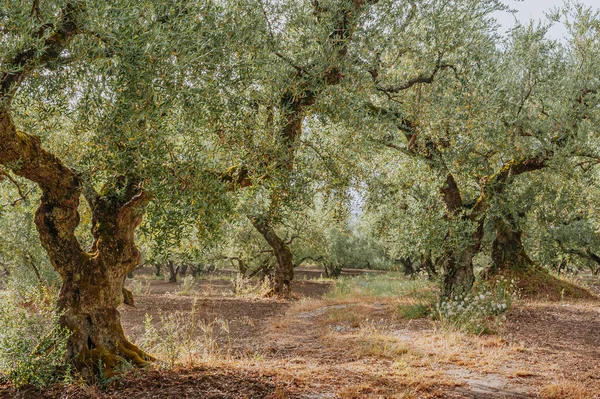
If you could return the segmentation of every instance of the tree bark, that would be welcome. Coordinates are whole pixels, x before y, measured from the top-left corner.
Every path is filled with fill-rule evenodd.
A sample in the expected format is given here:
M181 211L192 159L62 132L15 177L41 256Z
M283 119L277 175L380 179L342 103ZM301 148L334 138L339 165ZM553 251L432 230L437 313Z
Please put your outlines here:
M414 269L413 263L411 259L407 257L403 258L400 258L399 260L402 266L402 270L405 276L413 276L416 272L415 267Z
M55 267L61 274L63 281L59 298L59 306L65 311L60 321L73 332L68 347L68 352L72 357L76 357L76 364L87 367L97 367L98 361L102 361L105 374L113 373L121 361L125 360L139 367L154 359L129 342L125 336L120 321L120 315L117 309L120 304L125 303L133 306L133 295L123 287L126 275L132 271L140 264L141 256L135 244L134 237L135 230L141 222L149 197L134 181L129 181L123 197L108 193L99 195L91 190L87 190L86 197L92 211L92 233L94 240L91 251L82 254L78 264L61 264L55 260ZM48 234L43 230L47 223L36 218L36 223L41 234ZM56 259L53 246L46 250Z
M62 281L58 305L63 312L60 323L72 332L67 345L68 356L78 365L87 368L97 367L101 362L105 376L110 376L123 359L141 366L152 358L129 342L124 335L117 307L125 301L131 303L132 296L123 286L125 276L139 264L140 256L134 242L134 232L141 222L149 197L134 181L113 191L125 193L118 196L107 192L100 195L90 188L85 192L92 211L92 225L93 245L89 253L82 248L74 233L80 221L78 208L83 189L82 179L57 157L43 148L39 138L17 130L10 115L11 98L21 83L35 70L58 58L74 36L80 32L76 22L79 9L78 2L67 2L61 13L62 19L56 26L42 27L40 31L52 29L39 49L33 48L25 49L6 62L8 68L0 76L0 163L16 175L36 183L43 193L34 219L41 243L48 255L51 265L60 274Z
M86 196L92 210L92 232L94 242L90 253L83 250L74 234L79 222L78 208L83 184L74 171L64 165L57 157L43 149L38 138L17 131L8 113L0 111L0 163L10 168L15 174L37 183L42 191L41 201L35 216L35 223L42 244L54 269L60 274L62 281L58 304L63 313L61 324L72 332L67 348L69 357L75 360L77 365L96 368L99 361L103 362L105 373L111 373L121 360L131 361L134 365L142 365L152 358L137 348L126 339L120 323L120 317L117 307L123 302L126 291L123 286L124 277L139 264L140 256L134 242L134 231L141 222L148 196L133 184L128 187L124 199L106 194L101 196L95 193Z
M177 275L179 271L180 266L175 267L174 263L172 260L168 260L170 261L167 261L167 268L169 272L169 283L176 283L177 281Z
M162 267L160 263L158 262L154 262L152 265L154 269L154 273L155 277L161 277L162 275Z
M431 282L435 280L437 276L437 272L435 266L435 265L431 258L430 254L422 256L421 260L421 264L420 268L424 268L427 272L428 278Z
M534 265L534 262L530 259L525 250L522 243L522 231L509 221L499 218L495 218L495 237L492 243L492 252L491 250L492 264L486 273L492 275L507 270L516 270L525 271Z
M272 248L276 257L276 262L274 271L272 291L274 295L282 297L289 297L291 293L291 282L294 276L293 260L293 256L289 247L276 233L266 218L255 217L251 218L252 223Z
M442 290L441 294L442 298L459 297L470 291L475 280L472 261L475 254L473 246L469 244L468 248L461 251L452 251L444 258L442 265L443 274L442 279Z
M473 266L473 257L479 252L484 231L484 221L483 217L473 220L477 216L473 214L469 215L463 212L463 200L457 183L451 173L447 173L444 185L440 186L440 192L442 200L446 207L446 219L464 220L472 220L476 222L477 226L475 231L463 247L455 248L448 248L442 259L442 298L446 298L463 295L470 291L475 280Z
M179 275L183 277L185 277L187 273L188 269L189 266L186 264L182 264L180 269L179 271Z

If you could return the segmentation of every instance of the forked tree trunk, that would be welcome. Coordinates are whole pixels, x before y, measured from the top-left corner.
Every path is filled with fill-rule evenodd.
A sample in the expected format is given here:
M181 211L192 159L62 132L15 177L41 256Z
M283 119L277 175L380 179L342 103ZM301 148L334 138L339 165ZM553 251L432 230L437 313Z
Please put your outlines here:
M255 218L251 219L254 226L260 233L271 247L276 257L276 262L274 270L273 283L272 290L274 295L284 297L289 297L291 293L291 282L294 276L293 255L289 247L276 233L269 223L266 218Z
M140 366L153 359L128 341L123 332L117 307L126 300L131 303L132 295L122 288L125 276L139 264L140 255L134 243L134 231L139 226L149 197L132 181L125 187L116 187L114 193L124 191L121 197L111 196L109 192L99 196L91 188L86 196L92 210L92 232L94 243L90 253L83 250L75 235L75 230L79 224L78 206L82 192L82 181L78 175L53 154L44 149L38 137L17 131L10 114L10 103L13 95L24 80L37 69L58 58L72 39L80 32L77 15L82 9L77 2L66 2L57 23L38 32L49 32L42 38L35 34L35 39L45 41L39 49L25 48L11 59L4 60L7 73L0 74L0 164L9 169L16 175L36 183L43 194L35 218L35 224L42 244L54 269L60 274L62 281L58 304L62 311L61 324L72 332L67 345L68 354L76 364L89 368L102 364L105 375L109 376L123 359Z
M69 355L74 358L77 366L91 368L98 367L98 361L102 362L105 375L113 373L123 360L140 367L153 359L128 341L121 326L118 307L122 302L133 306L133 296L123 286L126 275L135 269L140 263L141 257L134 241L134 232L141 222L149 197L133 185L129 184L124 199L109 195L100 196L92 192L85 193L92 212L92 231L94 242L90 253L83 252L78 249L72 248L73 253L79 253L77 262L65 262L52 246L46 247L54 266L61 274L63 282L59 298L59 306L64 312L60 322L73 332L67 347ZM41 236L47 236L48 216L39 211L35 221Z
M437 278L437 273L435 265L430 255L424 255L421 259L421 264L420 268L422 268L426 270L428 277L429 281L433 281Z
M169 274L169 278L168 282L171 283L176 283L177 281L177 277L180 267L180 266L175 267L174 261L170 260L168 261L167 262L167 267Z
M92 232L94 243L90 253L83 250L75 235L75 230L79 224L78 206L82 192L82 184L80 178L57 158L42 147L38 138L17 131L9 115L0 109L0 163L11 168L14 173L37 183L42 191L41 201L35 216L35 223L42 244L54 269L60 274L62 281L58 304L62 311L61 324L72 332L67 348L69 357L82 367L96 367L99 361L103 363L105 373L111 374L122 359L141 366L152 358L137 348L127 340L122 329L117 308L126 298L129 303L132 297L123 287L124 277L139 264L140 256L134 242L134 232L140 223L149 197L133 183L128 185L122 199L108 194L100 196L90 189L86 194L92 213Z
M476 221L477 228L464 246L459 248L448 248L442 259L442 288L441 298L459 297L469 292L471 289L475 280L473 266L473 257L479 252L484 232L483 226L485 218L481 217ZM446 174L446 180L440 189L441 198L446 207L446 218L458 220L472 220L477 216L476 212L467 217L463 212L463 200L457 183L451 173Z

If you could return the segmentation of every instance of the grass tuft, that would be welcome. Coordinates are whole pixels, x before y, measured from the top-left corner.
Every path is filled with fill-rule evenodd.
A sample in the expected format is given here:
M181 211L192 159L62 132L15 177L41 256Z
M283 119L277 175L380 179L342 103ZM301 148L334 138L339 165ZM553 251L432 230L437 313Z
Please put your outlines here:
M435 298L438 287L433 283L427 280L419 279L408 279L398 273L391 273L383 275L371 275L367 274L353 277L341 277L336 281L332 290L327 296L328 299L336 300L366 298L391 298L410 297L417 300L427 300Z

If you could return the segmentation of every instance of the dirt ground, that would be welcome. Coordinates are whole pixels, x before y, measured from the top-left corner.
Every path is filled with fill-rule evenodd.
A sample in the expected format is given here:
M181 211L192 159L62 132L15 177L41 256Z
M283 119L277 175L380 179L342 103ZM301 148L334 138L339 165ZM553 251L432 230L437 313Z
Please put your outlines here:
M562 303L518 303L507 315L507 320L498 334L477 336L446 330L427 318L409 320L398 315L398 302L393 299L374 299L367 301L362 298L339 300L324 299L323 295L331 288L332 282L320 279L319 271L308 269L299 272L293 286L296 297L290 301L263 298L233 296L233 283L222 275L198 280L191 295L181 295L182 283L166 283L162 280L143 280L142 294L135 295L136 308L122 308L122 323L127 334L134 342L143 336L145 315L152 316L153 323L159 323L162 316L175 313L196 315L207 320L227 320L229 327L227 338L231 345L228 355L185 367L135 370L114 381L105 381L102 388L74 384L67 390L56 387L43 392L32 389L17 392L8 387L0 388L1 398L220 398L314 399L385 398L526 398L587 399L600 398L600 307L598 302Z

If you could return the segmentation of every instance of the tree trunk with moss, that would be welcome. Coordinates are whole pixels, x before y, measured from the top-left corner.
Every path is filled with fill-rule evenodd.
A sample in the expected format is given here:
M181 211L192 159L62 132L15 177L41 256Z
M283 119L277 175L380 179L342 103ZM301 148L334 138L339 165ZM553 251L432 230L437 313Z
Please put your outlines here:
M11 116L11 101L20 84L37 69L57 59L71 41L81 31L77 25L77 16L82 10L79 2L67 2L61 13L61 22L43 28L38 32L48 32L39 48L25 48L10 59L3 60L7 72L0 74L0 163L14 174L37 184L43 194L35 216L35 223L42 244L54 269L60 274L62 281L58 304L63 313L60 323L72 332L67 345L68 354L79 366L94 367L102 363L105 375L109 375L122 359L141 365L152 359L128 341L123 332L117 307L124 302L132 304L132 294L123 288L124 277L139 264L139 253L134 243L134 230L139 225L149 197L134 184L130 185L121 199L106 193L100 196L91 190L87 197L91 207L94 243L91 252L84 251L74 233L80 221L78 209L83 187L81 178L56 156L43 148L39 138L17 130Z
M470 245L462 251L453 250L448 253L443 261L442 266L443 275L442 276L442 298L448 298L454 296L460 296L465 294L470 291L475 280L473 268L473 258L477 251L474 245Z
M61 274L63 281L59 299L59 306L66 311L62 317L62 323L74 332L69 342L68 352L73 356L79 355L77 362L95 362L86 366L92 366L100 359L106 362L107 369L114 368L113 363L120 358L139 366L143 365L152 358L126 340L120 321L118 306L123 303L133 306L133 296L123 286L126 275L140 264L141 257L134 240L135 230L141 222L149 197L133 182L129 182L122 197L110 194L98 195L94 192L86 191L86 198L92 210L92 232L94 239L92 250L84 255L87 260L74 265L60 265L56 261L56 268ZM42 234L43 228L37 227ZM64 274L62 270L70 271Z
M512 270L521 271L525 271L532 267L535 263L528 256L522 243L522 238L523 232L511 222L500 218L495 218L495 237L492 243L492 252L491 250L492 264L485 274L491 275L505 271Z
M294 276L293 255L288 245L279 237L266 218L254 217L252 220L253 226L257 229L274 251L276 259L273 282L272 291L274 295L284 297L289 297L291 293L291 282Z
M149 197L132 181L125 187L117 187L114 192L125 191L120 197L107 192L100 195L90 189L86 190L86 197L92 211L92 224L93 246L89 252L84 250L75 236L75 231L80 221L78 209L83 189L80 177L57 158L42 147L39 138L18 131L7 112L0 111L0 163L11 169L13 173L36 183L42 191L41 201L35 216L35 223L42 244L54 269L60 274L62 281L58 304L63 313L61 324L72 332L68 345L68 354L79 366L96 367L99 361L103 363L105 373L111 373L121 360L126 360L136 365L142 365L152 358L137 348L127 340L121 327L118 306L124 302L132 305L132 294L123 288L125 276L140 263L140 254L134 243L134 232L141 222Z
M473 221L477 225L475 230L464 245L458 248L448 248L442 259L442 298L446 298L463 295L470 291L475 280L473 266L473 259L480 249L484 231L483 228L484 219L475 220L477 213L472 213L468 215L464 212L465 208L461 194L457 183L451 173L448 173L445 182L440 189L441 198L446 207L446 218L450 220L465 221Z

